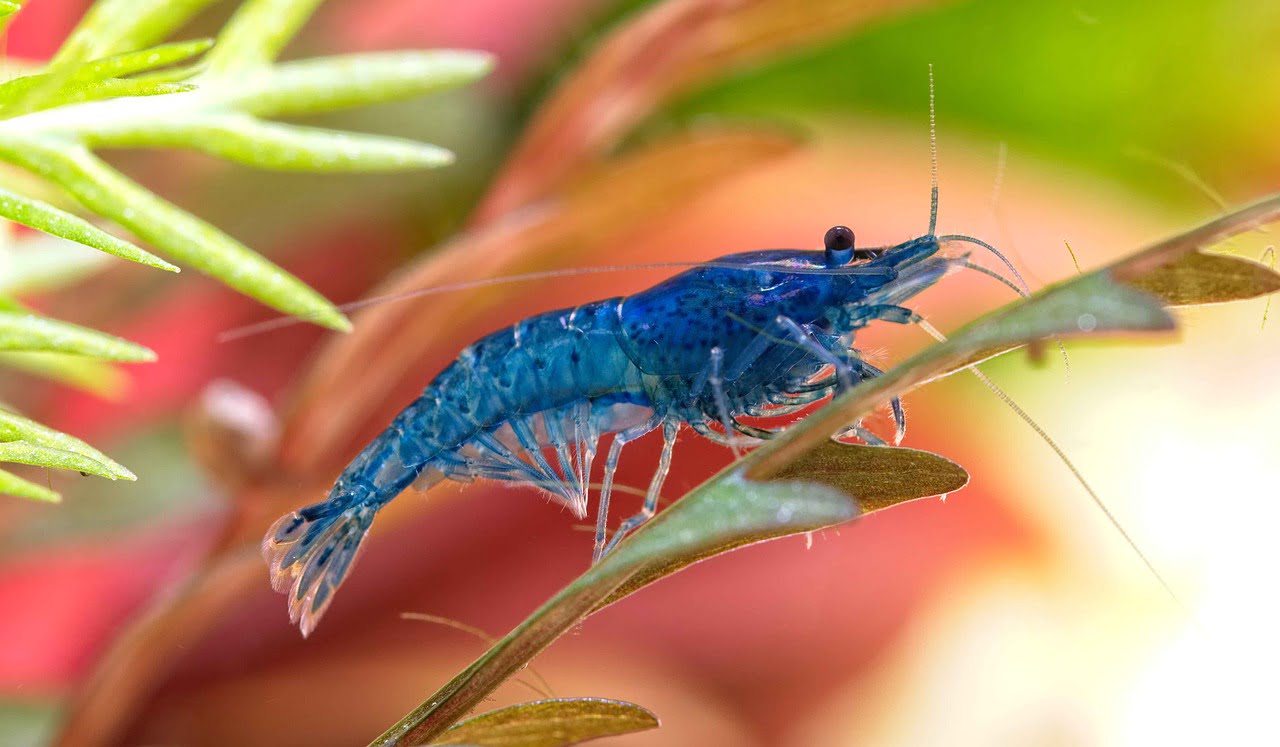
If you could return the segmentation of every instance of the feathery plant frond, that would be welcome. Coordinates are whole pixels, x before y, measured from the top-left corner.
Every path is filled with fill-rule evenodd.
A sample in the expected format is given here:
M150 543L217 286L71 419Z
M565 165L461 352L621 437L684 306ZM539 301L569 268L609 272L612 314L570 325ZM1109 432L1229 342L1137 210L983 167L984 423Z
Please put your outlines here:
M454 154L438 146L409 140L266 121L266 117L308 114L405 99L466 84L486 75L492 60L483 53L449 50L368 53L277 63L277 57L319 5L320 0L245 0L216 38L164 43L166 38L214 0L98 0L44 69L0 84L0 160L50 182L93 215L127 229L172 263L62 208L13 191L0 189L0 218L149 267L175 272L182 266L194 268L278 310L333 329L346 330L350 324L336 307L301 281L210 224L168 202L100 159L93 150L102 147L185 148L262 169L314 172L386 171L441 167L452 162ZM120 376L106 361L137 362L155 360L150 350L110 335L31 313L13 298L34 288L79 278L102 264L80 257L63 269L0 245L0 265L9 270L17 256L25 255L28 263L0 280L0 364L99 391L110 388ZM64 468L121 480L134 475L82 442L8 413L0 413L0 461ZM57 500L55 492L0 471L0 492L40 500ZM0 0L0 25L22 5Z

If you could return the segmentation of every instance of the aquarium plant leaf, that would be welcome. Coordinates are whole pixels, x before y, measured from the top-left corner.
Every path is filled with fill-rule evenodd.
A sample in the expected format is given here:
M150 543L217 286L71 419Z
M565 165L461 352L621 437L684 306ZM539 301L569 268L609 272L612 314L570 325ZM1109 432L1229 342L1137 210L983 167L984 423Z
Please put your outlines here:
M567 698L545 700L520 704L478 715L460 723L450 729L430 745L475 745L479 747L565 747L600 738L628 734L659 727L658 717L646 709L628 702L598 698Z

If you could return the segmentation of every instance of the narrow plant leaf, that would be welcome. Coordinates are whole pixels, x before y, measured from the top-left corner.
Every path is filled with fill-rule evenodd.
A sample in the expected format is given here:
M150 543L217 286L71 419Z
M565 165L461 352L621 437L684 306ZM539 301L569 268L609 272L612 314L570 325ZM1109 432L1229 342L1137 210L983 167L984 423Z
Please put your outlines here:
M126 227L156 247L236 289L282 311L334 329L345 331L350 328L349 322L332 304L298 279L212 226L169 203L110 167L85 148L61 143L31 140L11 141L0 143L0 158L29 169L57 183L88 208Z
M890 507L906 501L952 493L966 486L969 480L968 472L955 462L930 452L902 447L871 446L827 441L784 467L772 478L779 480L809 480L833 487L854 498L863 514Z
M186 65L177 65L154 71L140 74L133 76L134 80L172 83L190 81L208 70L206 65L202 60Z
M216 0L99 0L92 5L55 55L50 66L70 64L126 53L156 45L201 10L212 4Z
M44 502L56 503L61 501L61 497L57 492L26 480L4 470L0 470L0 494Z
M135 51L131 51L94 61L87 64L76 74L76 78L96 80L108 78L118 78L139 73L151 71L187 60L208 51L214 44L212 39L204 38L186 41L163 44Z
M482 52L455 50L372 52L284 63L220 89L218 93L237 109L259 116L284 116L315 113L403 99L454 88L473 82L486 75L493 67L494 57Z
M802 454L771 477L772 481L818 484L838 490L855 501L859 515L880 510L905 502L948 494L964 487L969 482L969 474L961 466L939 455L915 449L847 444L826 440L813 449ZM757 540L752 538L706 548L702 552L672 556L661 562L650 563L632 575L598 605L602 608L656 581L700 560L720 554Z
M172 272L179 272L177 267L71 214L45 203L0 188L0 216L12 221L64 239L76 242L131 261Z
M6 19L13 14L21 10L22 4L21 0L0 0L0 19Z
M1280 291L1280 275L1263 264L1237 257L1196 251L1184 255L1131 281L1130 285L1150 293L1171 306L1184 306L1220 303L1249 299Z
M311 15L322 0L245 0L219 34L215 51L208 56L211 74L224 76L266 65L273 61Z
M142 97L168 95L196 90L196 85L189 83L176 83L140 78L112 78L107 80L84 82L73 81L62 86L57 92L46 97L41 108L45 108L127 97ZM7 114L7 111L0 110L0 114Z
M14 117L45 108L64 86L90 61L146 48L161 41L168 33L214 0L101 0L92 5L55 54L47 69L47 73L33 86L25 88L7 102L2 114L6 117Z
M265 122L248 116L225 115L168 122L164 126L138 128L87 139L89 145L185 147L255 167L291 171L332 172L369 172L441 167L454 161L452 152L438 146L405 139Z
M572 699L552 699L520 704L482 714L467 720L451 728L430 745L475 745L479 747L563 747L605 737L622 735L656 728L660 725L657 717L646 709L628 702L595 698L576 698Z
M679 556L701 555L721 546L735 546L825 527L851 519L858 513L854 501L836 490L815 484L780 482L749 485L734 472L699 487L651 521L601 561L550 600L511 633L425 703L372 743L376 745L413 745L435 740L555 639L572 628L632 575L651 565L668 563Z
M931 346L879 376L859 384L755 451L744 461L751 479L769 479L804 454L824 443L828 436L850 423L868 415L875 407L889 399L969 365L975 356L1041 339L1117 332L1170 331L1175 323L1156 298L1112 279L1108 270L1101 270L1046 288L1030 297L987 314L953 333L947 342Z
M154 352L144 347L117 337L72 324L29 314L0 310L0 351L37 351L66 353L122 362L150 362L156 359Z
M24 441L41 446L68 451L87 457L105 466L117 479L136 480L136 476L132 472L84 442L67 434L49 428L17 414L0 409L0 442Z
M20 441L0 443L0 462L5 462L72 470L116 480L118 476L106 466L83 455L61 449L46 447Z
M106 399L115 399L121 396L127 388L128 378L124 372L112 364L86 357L54 353L32 352L0 352L0 365L40 378L66 385Z
M42 104L43 109L53 105L128 95L144 95L190 89L158 88L155 84L161 82L155 79L132 78L126 81L120 80L124 76L165 67L202 53L212 45L212 40L202 39L188 42L168 44L93 61L80 66L65 76L65 81L57 92L50 93ZM0 85L0 111L6 103L20 98L30 89L49 84L51 74L36 74L17 77Z

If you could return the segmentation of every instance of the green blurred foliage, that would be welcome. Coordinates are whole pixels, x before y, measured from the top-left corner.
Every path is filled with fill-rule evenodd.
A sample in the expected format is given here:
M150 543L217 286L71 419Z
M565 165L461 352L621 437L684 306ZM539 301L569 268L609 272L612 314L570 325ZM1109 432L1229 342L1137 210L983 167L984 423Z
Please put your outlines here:
M917 123L923 143L927 126L927 65L934 64L941 136L959 129L1009 144L1011 151L1032 153L1083 166L1176 205L1205 206L1205 197L1189 184L1168 179L1168 169L1152 162L1153 157L1187 165L1232 202L1273 186L1280 156L1272 125L1280 118L1280 55L1275 40L1280 29L1280 3L1251 0L1174 0L1156 5L1130 0L1115 2L989 0L946 5L907 14L836 44L742 74L691 97L672 110L677 123L706 115L777 119L782 112L808 118L882 112Z

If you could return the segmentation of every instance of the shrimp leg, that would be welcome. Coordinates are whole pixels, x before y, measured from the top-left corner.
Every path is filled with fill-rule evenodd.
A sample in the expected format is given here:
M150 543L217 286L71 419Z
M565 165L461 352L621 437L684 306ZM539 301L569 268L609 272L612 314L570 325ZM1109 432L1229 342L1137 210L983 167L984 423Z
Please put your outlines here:
M602 555L607 554L631 531L643 524L656 513L661 489L669 470L674 446L679 426L679 421L665 420L663 424L664 444L658 467L651 481L641 512L625 520L618 528L603 550Z
M714 347L710 352L710 371L708 377L708 381L712 388L713 396L724 432L725 441L732 451L735 459L741 458L741 451L732 426L733 418L728 399L724 390L724 379L721 372L723 366L724 352L721 347Z
M652 431L658 424L658 418L654 419L619 432L615 436L606 459L601 490L598 502L596 533L593 554L593 563L598 562L606 552L605 545L609 504L615 473L622 448L628 443Z

